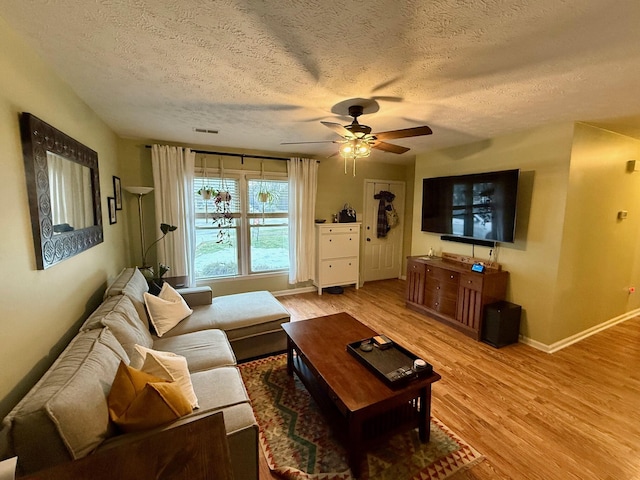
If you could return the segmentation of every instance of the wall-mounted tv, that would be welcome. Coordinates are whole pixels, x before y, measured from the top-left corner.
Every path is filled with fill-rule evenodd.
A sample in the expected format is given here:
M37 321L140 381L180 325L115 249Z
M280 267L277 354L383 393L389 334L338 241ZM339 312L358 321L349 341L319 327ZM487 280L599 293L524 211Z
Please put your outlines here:
M501 171L423 179L422 231L452 236L451 240L460 239L469 239L471 244L475 240L494 242L513 242L515 233L516 205L519 173L518 169Z

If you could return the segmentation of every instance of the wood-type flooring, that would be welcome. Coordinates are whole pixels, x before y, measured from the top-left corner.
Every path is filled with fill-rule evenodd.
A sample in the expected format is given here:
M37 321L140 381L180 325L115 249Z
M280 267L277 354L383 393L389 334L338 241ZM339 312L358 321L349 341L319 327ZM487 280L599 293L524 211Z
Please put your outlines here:
M296 321L344 311L380 333L385 334L431 363L442 378L433 388L432 413L484 455L485 459L468 470L455 474L450 480L483 480L512 479L543 480L640 480L640 316L626 321L553 354L548 354L520 343L498 349L474 340L434 320L404 307L405 282L400 279L366 283L359 291L350 286L340 295L309 293L278 297ZM260 480L276 479L271 474L261 453L260 458Z

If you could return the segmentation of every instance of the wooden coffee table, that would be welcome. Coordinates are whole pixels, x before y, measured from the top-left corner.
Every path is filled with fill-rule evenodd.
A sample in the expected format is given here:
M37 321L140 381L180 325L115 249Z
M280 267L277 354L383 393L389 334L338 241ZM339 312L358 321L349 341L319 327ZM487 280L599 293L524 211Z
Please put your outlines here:
M378 334L345 312L332 315L282 324L287 336L287 368L290 375L295 371L312 395L329 399L346 421L348 433L347 446L350 467L355 477L359 476L364 454L369 441L395 432L401 429L418 427L421 441L428 442L430 434L431 385L442 377L435 372L430 376L413 380L401 388L391 388L371 372L347 351L347 344L371 337Z

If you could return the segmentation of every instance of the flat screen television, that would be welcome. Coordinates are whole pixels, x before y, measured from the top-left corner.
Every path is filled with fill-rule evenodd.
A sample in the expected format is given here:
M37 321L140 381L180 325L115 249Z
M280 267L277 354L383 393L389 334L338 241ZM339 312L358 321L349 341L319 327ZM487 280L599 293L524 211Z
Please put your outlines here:
M519 169L423 179L422 231L447 235L463 239L510 243L514 242Z

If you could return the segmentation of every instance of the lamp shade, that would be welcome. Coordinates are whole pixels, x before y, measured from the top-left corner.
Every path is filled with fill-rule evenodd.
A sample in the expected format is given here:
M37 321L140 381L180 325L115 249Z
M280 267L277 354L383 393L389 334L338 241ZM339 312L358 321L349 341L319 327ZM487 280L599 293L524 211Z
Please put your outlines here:
M155 189L153 187L135 186L126 186L124 187L123 187L126 191L132 194L139 195L145 195L149 193Z

